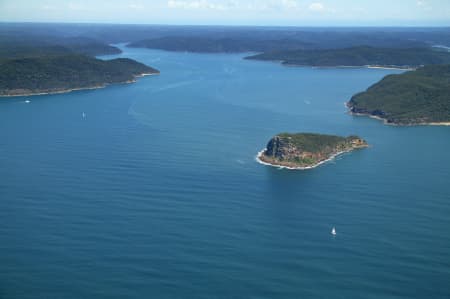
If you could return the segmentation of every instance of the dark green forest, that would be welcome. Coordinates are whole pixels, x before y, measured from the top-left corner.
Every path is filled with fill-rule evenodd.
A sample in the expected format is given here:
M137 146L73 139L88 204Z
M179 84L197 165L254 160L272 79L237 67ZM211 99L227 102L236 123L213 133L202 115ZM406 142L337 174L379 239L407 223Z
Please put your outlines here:
M133 80L138 75L148 73L157 73L158 71L150 67L127 58L121 58L110 60L102 60L79 54L68 54L64 55L51 55L7 60L0 64L0 95L30 94L35 93L60 91L69 89L84 88L102 86L106 84L125 82Z
M127 82L142 74L158 73L158 71L134 60L124 58L109 60L96 59L95 55L116 54L121 53L120 49L90 38L78 37L69 38L59 37L19 35L15 36L3 35L0 39L0 96L58 92L75 89L98 87L113 83Z
M420 68L416 70L396 75L389 75L370 87L364 92L354 95L348 103L348 105L353 113L359 113L372 115L385 119L388 123L399 124L414 124L436 122L450 122L450 65L428 65Z
M450 63L450 52L425 47L421 48L377 48L364 46L341 49L311 50L279 51L271 52L245 57L247 59L281 61L286 65L321 66L365 66L369 65L376 66L409 67L414 67L431 64L441 64Z

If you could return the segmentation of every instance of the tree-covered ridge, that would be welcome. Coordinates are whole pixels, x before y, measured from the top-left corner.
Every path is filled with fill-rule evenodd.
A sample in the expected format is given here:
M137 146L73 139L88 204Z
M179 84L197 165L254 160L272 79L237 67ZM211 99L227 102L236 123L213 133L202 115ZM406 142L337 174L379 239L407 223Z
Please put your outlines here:
M260 51L271 51L283 49L295 49L312 46L309 43L296 40L283 39L279 40L260 40L252 38L239 36L225 37L199 36L171 36L167 37L149 39L133 42L127 45L129 47L139 47L172 51L207 53L232 53Z
M0 62L10 59L55 55L78 54L83 54L93 56L97 55L116 54L121 53L120 49L93 39L80 37L68 38L60 38L41 36L43 37L31 37L27 36L23 37L17 36L18 37L4 36L0 36Z
M298 133L294 134L288 133L282 133L273 137L268 143L265 150L257 157L262 161L274 165L305 168L313 167L328 159L340 153L350 151L357 148L367 147L367 143L358 136L353 136L343 137L339 136L310 133Z
M108 84L132 81L138 75L155 73L159 71L130 59L117 59L106 61L95 58L94 55L111 54L121 53L121 50L105 43L91 38L81 37L68 37L26 34L22 35L0 34L0 96L60 92L78 89L100 87Z
M188 26L187 27L157 28L143 35L134 36L139 39L130 39L129 47L141 47L171 51L190 52L230 52L234 53L241 52L261 52L270 53L276 51L308 50L327 49L339 49L355 47L362 45L383 48L417 48L440 44L447 44L449 34L445 30L433 32L424 32L420 30L413 30L409 32L388 29L334 28L321 29L317 28L291 28L257 27L234 27L206 26L202 27Z
M413 124L450 122L450 65L429 65L416 70L396 75L389 75L370 87L364 92L354 95L348 103L351 112L376 116L386 120L387 123L408 125L406 124Z
M0 65L0 95L14 95L44 93L58 92L66 90L99 87L113 83L130 82L138 75L158 73L158 71L143 64L130 59L124 58L115 59L106 61L83 55L75 54L68 54L66 55L54 55L14 59L3 61Z
M283 64L292 65L317 66L379 66L402 67L414 67L431 64L441 64L450 63L450 52L425 47L421 48L377 48L365 46L342 49L308 50L280 51L268 52L248 57L245 59L265 60L282 61Z

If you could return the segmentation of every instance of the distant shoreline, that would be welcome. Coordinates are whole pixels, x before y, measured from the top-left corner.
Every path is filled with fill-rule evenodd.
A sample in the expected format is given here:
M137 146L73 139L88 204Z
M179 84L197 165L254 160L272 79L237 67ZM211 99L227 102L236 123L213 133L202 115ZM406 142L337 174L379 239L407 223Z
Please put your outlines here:
M308 65L294 64L284 63L282 60L281 63L283 66L294 67L308 67L321 69L332 68L351 68L355 69L359 68L372 69L376 69L397 70L414 70L418 68L416 67L412 67L392 66L374 65L370 65L350 66L343 65L327 66L320 66Z
M46 91L28 93L8 94L1 94L0 97L6 98L7 97L16 97L31 96L46 95L61 94L73 92L73 91L90 90L105 88L110 85L119 84L129 84L137 82L137 78L154 75L159 75L159 73L142 73L144 74L139 74L134 76L134 79L121 82L109 83L103 83L105 84L91 86L75 88L63 89L58 89Z
M372 65L366 65L365 68L374 69L378 69L395 70L414 70L418 68L416 67L412 67L390 66Z
M329 162L336 158L336 157L345 153L351 152L354 149L345 150L347 151L342 151L332 154L331 156L326 159L309 166L299 167L301 166L295 167L287 166L278 164L274 164L269 162L267 162L261 159L262 156L266 150L267 149L262 149L264 150L259 151L255 159L257 162L263 165L270 166L281 169L298 170L304 170L313 169L327 162Z
M406 66L384 65L353 65L355 66L349 65L332 65L328 66L312 65L302 64L288 63L284 60L276 60L254 59L248 59L244 57L245 60L257 61L262 62L269 62L282 65L288 67L302 67L322 69L330 69L335 68L339 69L341 68L346 69L344 68L362 69L360 68L369 69L376 69L397 70L415 70L419 67L415 66Z

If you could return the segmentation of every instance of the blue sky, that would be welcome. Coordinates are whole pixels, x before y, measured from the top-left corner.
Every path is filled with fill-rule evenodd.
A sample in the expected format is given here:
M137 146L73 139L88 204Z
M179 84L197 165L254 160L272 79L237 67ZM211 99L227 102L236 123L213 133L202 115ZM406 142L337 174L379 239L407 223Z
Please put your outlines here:
M7 22L25 21L40 22L85 22L108 23L157 24L185 24L242 25L343 26L450 26L450 0L381 0L375 1L357 0L315 0L311 1L299 0L72 0L68 1L60 0L0 0L0 21Z

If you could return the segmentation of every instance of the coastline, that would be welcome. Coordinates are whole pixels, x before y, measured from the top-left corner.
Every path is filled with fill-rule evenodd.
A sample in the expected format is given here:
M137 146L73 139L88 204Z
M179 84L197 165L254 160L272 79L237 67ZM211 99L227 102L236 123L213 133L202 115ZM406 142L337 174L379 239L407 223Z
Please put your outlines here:
M280 63L284 66L291 67L308 67L320 69L341 68L351 68L355 69L359 68L374 69L398 70L410 71L413 70L417 69L418 67L399 66L379 65L332 65L328 66L312 65L306 65L291 63L286 63L286 61L281 60L272 60L272 62L279 63ZM262 60L255 59L255 60L262 61Z
M450 122L438 122L418 123L411 123L407 124L401 123L390 123L384 118L366 113L355 113L350 111L349 109L348 114L354 116L362 116L371 118L380 121L382 121L384 125L395 126L446 126L450 126Z
M290 67L303 67L319 69L346 68L361 69L359 68L375 69L398 70L410 71L411 70L415 70L419 67L397 66L393 65L391 66L385 65L387 66L381 65L336 65L324 66L316 65L298 64L286 62L285 60L275 60L257 59L245 57L242 59L253 61L265 62L269 62L279 64L283 66Z
M392 66L372 65L350 66L342 65L341 65L338 65L334 66L309 66L311 67L320 69L331 68L351 68L355 69L359 68L372 69L377 69L396 70L405 70L405 71L409 70L413 70L417 69L414 67L410 67ZM291 65L293 66L297 66L297 65ZM303 65L299 65L298 66L302 66Z
M415 70L419 67L411 67L391 66L373 65L366 65L365 68L374 69L378 69L395 70Z
M450 122L430 122L432 123L428 123L425 125L436 126L450 126Z
M51 91L47 91L27 93L15 94L0 94L0 98L13 97L33 96L42 95L47 95L60 94L69 93L74 91L89 90L99 89L104 88L110 85L117 84L129 84L137 82L137 78L154 75L159 75L159 71L158 73L146 73L135 75L133 79L121 82L109 83L100 84L100 85L91 86L75 88L61 89L60 90L56 89Z
M304 170L313 169L327 162L329 162L336 158L336 157L345 153L351 152L351 151L355 149L350 149L345 151L341 151L336 153L332 155L328 158L317 163L309 166L300 167L292 167L278 164L274 164L261 160L260 158L266 150L267 149L262 149L264 150L259 151L255 158L255 159L258 163L266 166L270 166L275 167L279 169L298 170Z

